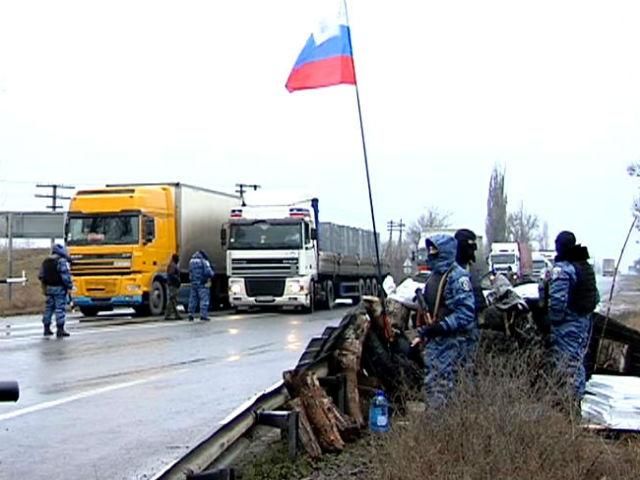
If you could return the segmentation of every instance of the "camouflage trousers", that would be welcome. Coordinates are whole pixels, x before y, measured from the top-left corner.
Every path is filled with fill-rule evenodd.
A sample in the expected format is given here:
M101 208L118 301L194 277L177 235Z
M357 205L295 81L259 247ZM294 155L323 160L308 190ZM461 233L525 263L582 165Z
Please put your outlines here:
M50 326L54 312L56 317L56 325L59 327L64 327L66 316L67 292L64 287L54 286L48 286L45 288L46 300L45 309L42 321L45 326Z
M586 376L584 361L587 350L591 332L591 315L585 316L575 316L562 324L552 325L550 336L550 358L552 362L553 372L563 387L568 388L577 400L581 400L585 394Z
M478 338L477 332L469 332L468 334L452 336L439 337L428 341L424 350L425 375L424 386L425 397L427 406L433 408L443 407L452 393L461 373L472 373Z

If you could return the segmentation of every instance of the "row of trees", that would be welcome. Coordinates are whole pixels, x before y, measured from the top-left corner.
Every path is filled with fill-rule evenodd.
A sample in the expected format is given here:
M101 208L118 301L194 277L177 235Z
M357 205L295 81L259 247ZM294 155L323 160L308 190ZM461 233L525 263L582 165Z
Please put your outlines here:
M485 225L486 240L484 245L488 246L495 242L523 242L528 243L537 242L541 249L549 249L549 241L548 224L541 221L538 216L525 210L523 201L516 210L509 212L505 183L506 176L504 167L494 166L490 180L487 201L487 213ZM408 258L420 247L419 243L422 232L430 230L451 228L451 212L445 211L435 207L431 207L408 226L406 237L408 241L403 244L392 240L383 245L383 256L385 261L390 264L395 278L400 278L404 276L403 265ZM634 173L640 177L640 163Z
M505 171L504 167L495 166L490 179L487 203L487 214L485 226L487 245L497 242L521 242L528 243L537 242L541 249L549 249L549 235L547 222L541 222L538 216L526 211L522 201L516 211L508 212L507 207L508 201L505 189Z

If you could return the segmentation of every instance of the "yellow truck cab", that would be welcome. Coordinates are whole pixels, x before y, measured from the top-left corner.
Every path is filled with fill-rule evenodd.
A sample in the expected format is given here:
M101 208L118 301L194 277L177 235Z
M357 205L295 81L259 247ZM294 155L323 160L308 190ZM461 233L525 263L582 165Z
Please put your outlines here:
M212 306L218 305L226 300L227 281L224 249L220 242L220 231L226 221L228 211L241 203L237 196L182 184L143 184L107 186L101 189L78 191L70 203L65 233L71 260L71 268L74 284L73 299L84 315L92 316L103 310L111 310L115 307L131 307L139 314L161 315L164 311L166 300L166 268L173 253L180 255L180 267L182 280L188 282L188 262L194 251L201 250L207 254L216 273L212 286Z

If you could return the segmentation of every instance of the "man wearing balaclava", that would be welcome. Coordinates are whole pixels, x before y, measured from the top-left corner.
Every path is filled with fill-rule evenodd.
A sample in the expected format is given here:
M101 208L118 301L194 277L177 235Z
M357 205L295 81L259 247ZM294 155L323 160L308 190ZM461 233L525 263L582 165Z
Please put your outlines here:
M586 379L584 362L591 326L591 315L597 303L597 290L594 276L577 261L576 255L587 249L576 245L576 237L572 232L563 231L556 237L555 244L557 254L549 285L548 318L550 329L550 355L556 373L573 394L576 400L581 400L584 395Z
M424 287L424 298L432 319L430 324L419 328L418 332L425 345L424 349L425 371L425 392L427 405L435 409L445 404L453 389L460 372L471 367L478 337L477 322L475 312L474 298L469 273L456 262L457 240L450 235L436 234L426 240L426 247L428 252L427 263L431 273Z
M477 269L472 269L476 262L476 251L478 250L477 237L475 233L469 229L460 229L455 232L454 238L457 242L456 262L462 267L466 269L470 272L471 281L474 295L476 315L487 307L486 301L480 283Z

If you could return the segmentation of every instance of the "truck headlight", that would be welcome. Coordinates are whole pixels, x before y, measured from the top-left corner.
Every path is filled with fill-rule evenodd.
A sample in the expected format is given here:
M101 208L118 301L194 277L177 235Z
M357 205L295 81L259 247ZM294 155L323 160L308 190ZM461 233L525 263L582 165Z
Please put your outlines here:
M305 285L301 283L298 281L290 281L287 286L287 293L290 294L297 294L304 293L306 289Z
M116 260L113 262L113 266L117 268L127 268L131 267L131 260Z
M130 292L137 291L141 290L141 285L131 284L126 286L126 290Z
M239 295L242 293L242 289L244 282L241 280L232 280L230 284L229 285L229 293L232 295Z

